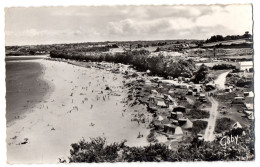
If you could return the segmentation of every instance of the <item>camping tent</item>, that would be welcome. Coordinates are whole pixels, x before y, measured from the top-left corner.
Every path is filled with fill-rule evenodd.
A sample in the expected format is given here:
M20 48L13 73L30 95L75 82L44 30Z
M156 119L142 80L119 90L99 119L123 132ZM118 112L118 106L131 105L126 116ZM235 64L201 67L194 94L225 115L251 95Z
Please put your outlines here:
M244 96L249 97L254 97L254 93L251 91L249 92L244 92Z
M164 108L168 107L167 106L164 101L157 101L157 106Z
M164 94L164 99L169 101L170 102L174 102L174 99L170 96L172 95Z
M232 127L233 129L242 128L241 124L238 122L237 122L233 124Z
M178 126L171 124L165 124L164 127L164 132L170 134L174 135L178 135L183 134L183 133L182 129Z
M255 106L251 103L245 103L246 109L252 111L253 111L254 107Z
M191 129L193 126L193 122L192 122L188 119L179 119L179 121L178 119L179 123L183 129Z
M151 90L151 93L156 96L158 93L156 90Z
M254 114L252 112L249 116L248 114L248 119L250 120L254 120Z
M160 115L158 115L157 119L158 121L162 121L163 119L164 118Z

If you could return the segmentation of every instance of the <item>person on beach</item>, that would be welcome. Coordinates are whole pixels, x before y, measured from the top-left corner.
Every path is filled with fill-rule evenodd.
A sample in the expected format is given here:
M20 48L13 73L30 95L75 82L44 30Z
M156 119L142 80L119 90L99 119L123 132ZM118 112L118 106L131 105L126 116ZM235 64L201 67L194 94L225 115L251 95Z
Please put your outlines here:
M93 104L91 104L91 110L93 108Z

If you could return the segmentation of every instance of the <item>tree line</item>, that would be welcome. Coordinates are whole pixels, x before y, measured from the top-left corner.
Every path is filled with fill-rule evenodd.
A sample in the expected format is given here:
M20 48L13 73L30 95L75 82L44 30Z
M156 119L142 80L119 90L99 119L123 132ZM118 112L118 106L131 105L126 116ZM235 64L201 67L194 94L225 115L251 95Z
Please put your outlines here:
M51 51L49 55L53 58L60 58L71 59L81 61L87 61L100 62L104 61L107 62L120 63L132 65L139 70L142 71L150 70L151 74L166 77L170 76L173 77L180 77L178 76L187 77L191 77L196 69L195 62L191 59L176 58L172 58L166 57L161 54L157 55L151 55L149 51L142 49L144 50L137 50L114 53L94 52L68 51L64 50L60 51Z
M214 35L210 37L210 38L205 41L205 43L217 42L221 41L234 40L248 38L246 39L251 38L252 38L252 35L247 31L242 35L228 35L224 37L221 35Z

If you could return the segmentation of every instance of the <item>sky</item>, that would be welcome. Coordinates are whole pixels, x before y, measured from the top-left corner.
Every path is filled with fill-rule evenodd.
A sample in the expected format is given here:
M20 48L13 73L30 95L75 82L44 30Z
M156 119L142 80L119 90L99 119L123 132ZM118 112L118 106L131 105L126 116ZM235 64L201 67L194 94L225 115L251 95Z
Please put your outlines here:
M28 45L43 44L66 43L88 42L109 41L147 40L193 39L206 39L213 35L242 35L246 31L252 32L252 10L251 5L213 5L173 6L118 6L66 7L14 7L5 9L5 46L16 45Z

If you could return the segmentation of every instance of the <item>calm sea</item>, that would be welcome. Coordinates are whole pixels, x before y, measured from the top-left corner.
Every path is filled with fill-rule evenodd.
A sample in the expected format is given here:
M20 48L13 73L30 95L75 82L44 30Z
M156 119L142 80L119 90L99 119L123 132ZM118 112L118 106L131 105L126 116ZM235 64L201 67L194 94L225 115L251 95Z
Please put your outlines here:
M21 119L23 114L28 111L32 111L31 108L42 100L46 93L49 88L48 84L39 77L43 74L43 69L38 60L45 58L42 56L12 56L10 57L6 57L6 118L8 123L17 119Z

